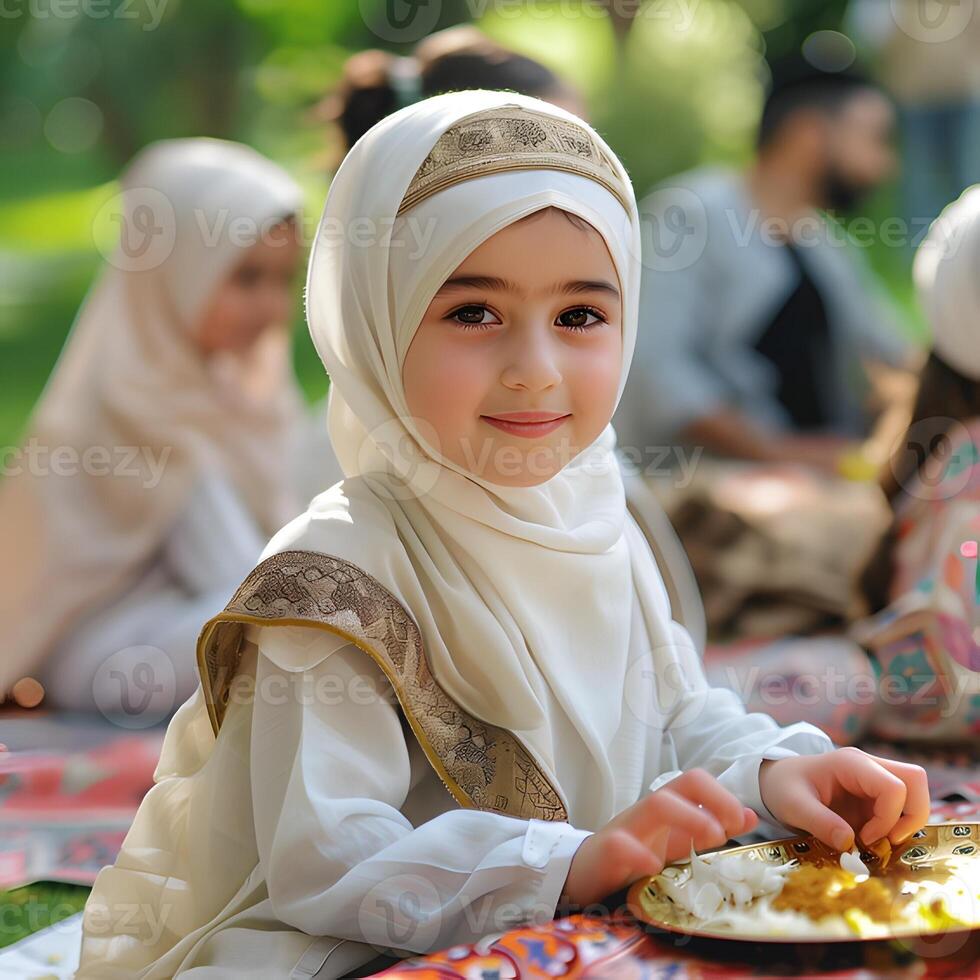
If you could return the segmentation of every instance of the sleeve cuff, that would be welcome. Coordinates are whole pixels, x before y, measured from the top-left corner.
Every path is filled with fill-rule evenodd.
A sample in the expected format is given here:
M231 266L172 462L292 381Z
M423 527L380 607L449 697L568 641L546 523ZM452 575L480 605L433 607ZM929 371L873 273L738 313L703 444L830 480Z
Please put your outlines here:
M578 829L566 822L545 821L531 818L525 835L522 850L522 860L527 866L541 870L543 874L536 896L536 906L545 921L554 917L566 881L572 860L579 847L592 831Z
M768 837L777 837L791 835L796 831L780 822L765 805L762 799L759 779L762 761L786 758L800 755L797 752L780 746L775 746L756 756L749 756L737 760L718 777L718 781L750 808L759 815L760 821L754 833L761 833Z
M814 726L801 722L782 729L783 744L777 743L757 753L752 753L736 759L717 776L718 781L744 804L757 813L760 821L755 830L736 840L747 840L759 835L772 839L797 834L797 830L779 822L762 800L759 778L762 760L773 760L801 755L812 755L834 750L836 746L826 734ZM655 791L681 774L682 770L671 770L661 774L649 785L649 792ZM788 740L796 744L797 750L785 745Z
M718 778L719 782L758 814L760 821L755 830L739 839L749 840L760 835L769 839L796 835L800 830L781 823L763 803L759 779L762 761L779 759L802 755L812 755L832 751L836 748L832 740L822 731L805 723L797 723L785 731L792 729L791 736L797 744L799 751L790 748L784 744L773 745L759 753L736 759Z

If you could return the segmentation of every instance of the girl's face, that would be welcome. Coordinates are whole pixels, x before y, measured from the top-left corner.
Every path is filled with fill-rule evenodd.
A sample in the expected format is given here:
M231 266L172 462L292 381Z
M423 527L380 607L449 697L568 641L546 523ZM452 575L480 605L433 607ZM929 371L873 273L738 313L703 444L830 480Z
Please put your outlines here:
M430 426L442 455L481 478L506 486L533 486L549 480L602 433L612 416L622 363L622 306L615 264L600 233L583 220L551 206L507 226L472 251L444 283L428 307L406 355L401 376L410 413ZM493 421L519 412L517 423ZM545 424L529 424L527 417L557 420Z
M266 328L273 325L286 325L290 318L294 300L293 284L298 269L301 249L296 221L289 219L278 224L247 250L214 292L199 323L196 336L199 348L206 354L229 351L239 353L251 347Z

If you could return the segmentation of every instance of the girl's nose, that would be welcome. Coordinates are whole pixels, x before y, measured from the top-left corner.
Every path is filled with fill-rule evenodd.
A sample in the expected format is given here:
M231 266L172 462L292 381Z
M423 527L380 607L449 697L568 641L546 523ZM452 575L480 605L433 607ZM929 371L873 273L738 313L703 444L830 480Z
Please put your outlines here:
M507 348L507 365L501 375L501 382L509 387L522 387L532 391L545 390L560 384L562 377L559 365L559 352L555 341L548 329L538 330L533 329L525 331L514 331L514 341Z

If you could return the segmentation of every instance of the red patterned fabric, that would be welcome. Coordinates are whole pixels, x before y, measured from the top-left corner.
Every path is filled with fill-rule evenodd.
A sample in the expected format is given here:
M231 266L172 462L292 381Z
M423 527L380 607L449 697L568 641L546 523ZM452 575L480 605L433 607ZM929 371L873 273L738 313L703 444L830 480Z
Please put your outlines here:
M389 980L540 980L554 978L605 980L709 980L713 978L800 977L840 980L976 978L980 944L980 932L952 934L937 942L912 941L817 944L759 944L730 941L700 940L650 934L626 915L599 917L575 915L539 926L521 927L470 946L459 946L402 963L374 975Z

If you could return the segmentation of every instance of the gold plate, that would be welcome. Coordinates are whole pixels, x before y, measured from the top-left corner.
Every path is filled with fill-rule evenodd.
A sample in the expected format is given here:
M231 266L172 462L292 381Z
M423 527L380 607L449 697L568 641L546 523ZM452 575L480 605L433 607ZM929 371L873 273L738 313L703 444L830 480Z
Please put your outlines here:
M680 884L690 876L690 864L671 865L658 875L635 882L628 892L627 903L637 919L663 930L697 937L758 942L842 942L948 934L980 929L980 822L928 824L894 850L883 872L878 866L881 860L874 854L861 853L873 879L882 880L898 904L901 893L917 890L939 890L956 921L940 916L919 916L913 923L900 914L887 922L867 920L844 922L851 934L841 934L842 915L815 921L805 934L776 932L770 923L761 919L759 932L731 931L721 928L704 928L702 920L684 910L665 894L659 883L667 875ZM707 861L722 855L746 853L755 859L776 865L790 861L839 867L840 853L811 836L799 836L768 842L737 846L699 855Z

